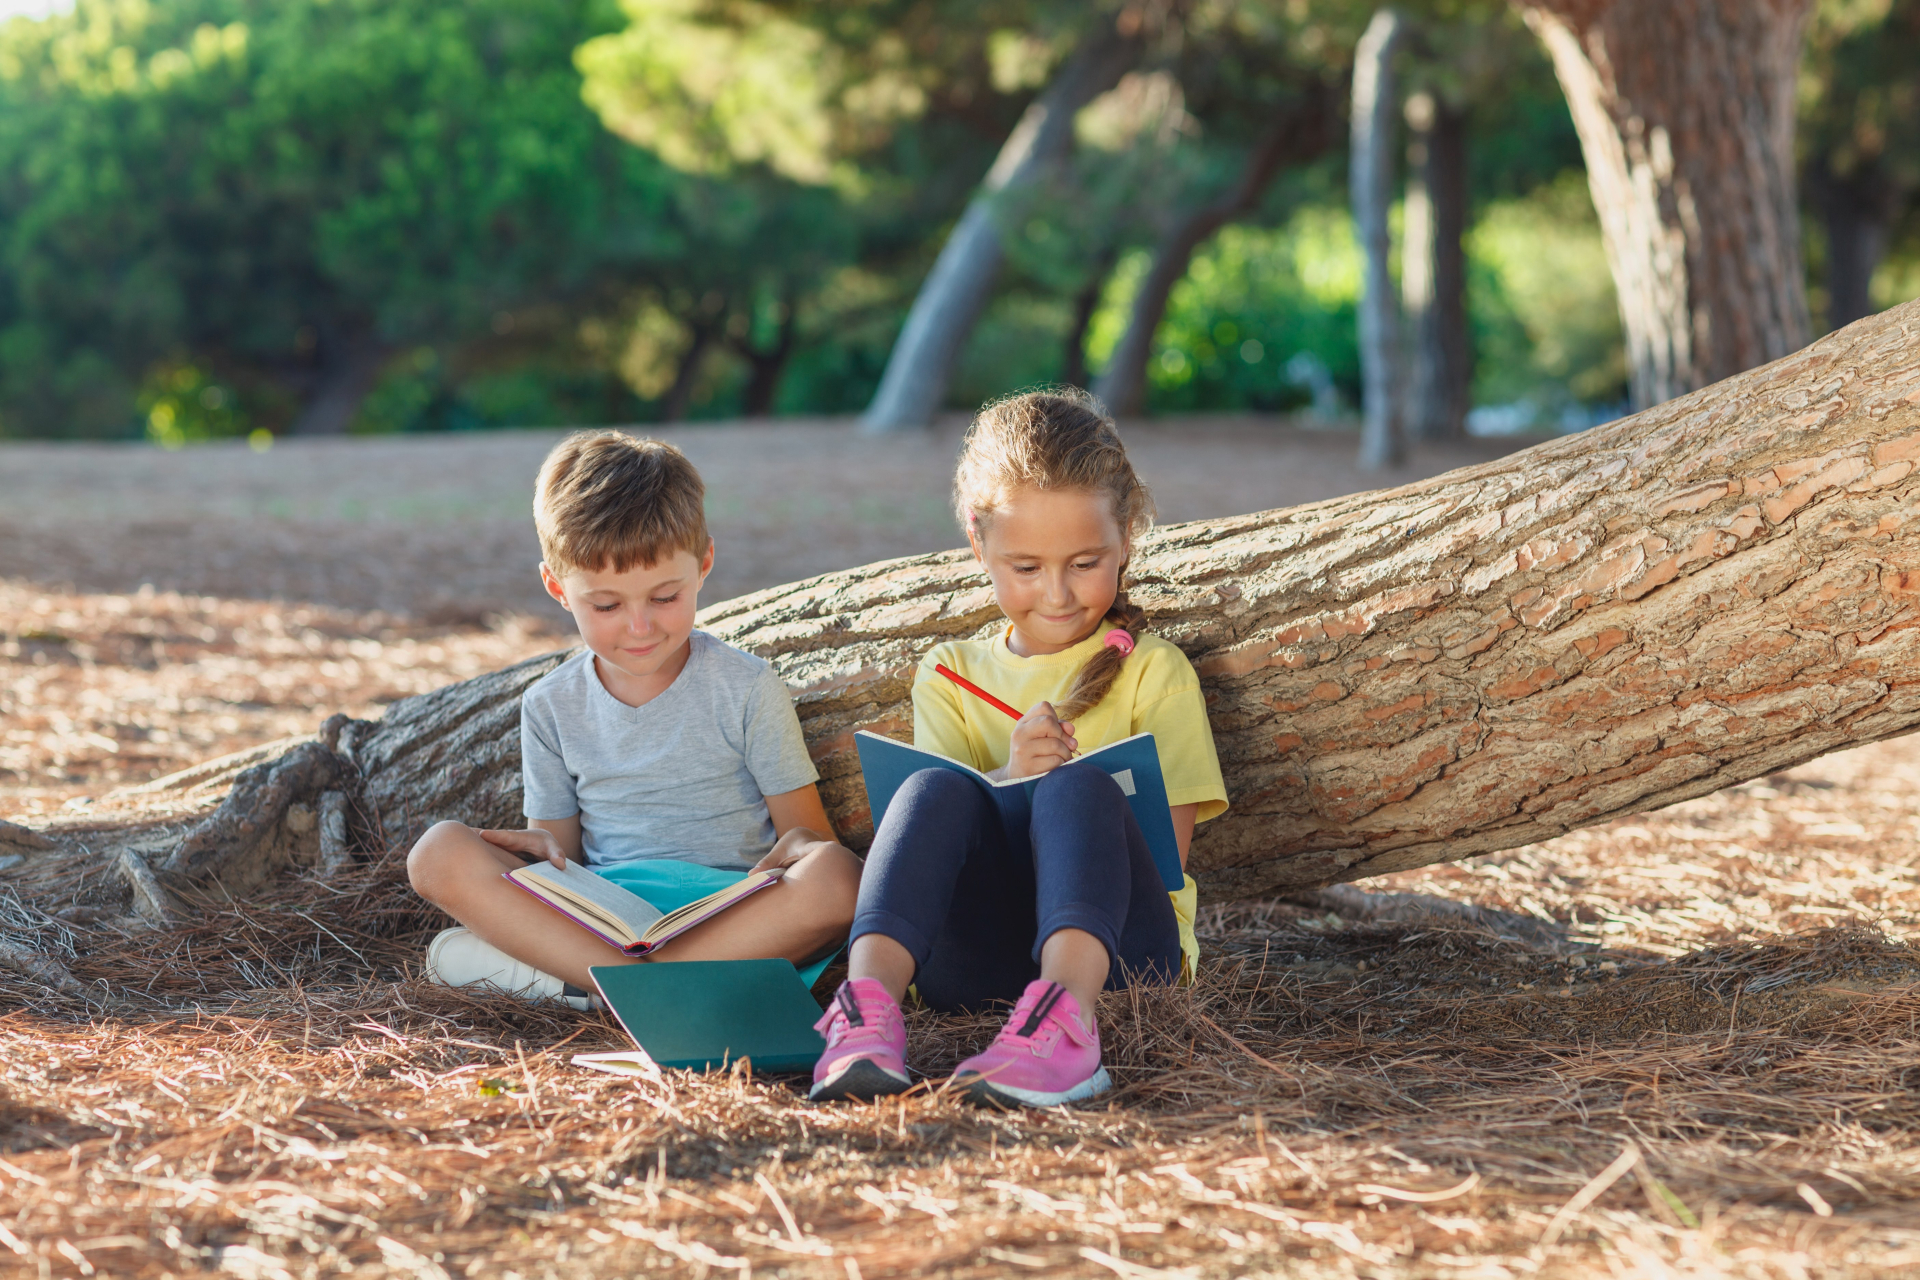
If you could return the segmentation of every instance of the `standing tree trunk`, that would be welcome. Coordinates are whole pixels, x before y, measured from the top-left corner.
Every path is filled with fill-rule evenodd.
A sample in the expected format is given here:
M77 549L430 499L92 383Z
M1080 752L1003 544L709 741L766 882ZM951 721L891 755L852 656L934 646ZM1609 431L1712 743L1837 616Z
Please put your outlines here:
M1920 729L1920 379L1920 303L1908 303L1829 336L1796 356L1602 427L1417 484L1289 509L1160 529L1136 552L1137 600L1199 670L1233 807L1198 831L1190 862L1209 900L1325 885L1509 848L1714 791L1844 748ZM8 880L25 897L42 875L71 890L76 865L94 860L87 882L131 912L162 918L179 909L174 891L218 882L238 894L291 867L326 872L359 849L401 846L439 817L492 826L518 822L517 696L561 659L554 655L395 704L377 724L331 717L317 740L240 773L223 807L191 828L87 833L85 848L52 835L0 827L0 845L27 858ZM871 835L853 732L911 733L910 683L919 657L939 639L989 634L1002 620L972 558L955 551L880 563L738 598L703 611L700 623L724 640L769 658L792 689L835 827L858 847Z
M1472 360L1465 302L1465 258L1463 240L1466 227L1465 112L1424 91L1409 97L1405 111L1411 134L1408 150L1409 176L1404 206L1404 242L1402 260L1402 302L1414 348L1409 361L1412 373L1404 418L1412 438L1447 442L1463 438L1470 397Z
M1362 370L1362 430L1358 465L1369 471L1397 466L1405 455L1398 388L1401 357L1397 310L1390 270L1389 210L1392 198L1395 93L1392 59L1406 27L1397 11L1385 7L1375 13L1356 48L1352 84L1350 189L1357 235L1365 260L1365 278L1358 320L1359 353Z
M920 290L892 350L880 384L862 420L865 429L879 433L927 426L942 403L954 364L989 299L1004 256L995 217L995 199L1029 185L1071 152L1075 114L1085 105L1114 86L1145 48L1138 14L1125 9L1081 43L1022 116L946 243Z
M691 335L688 347L681 353L672 382L660 400L660 417L663 422L677 422L684 418L688 410L701 367L719 333L719 321L715 319L695 320L691 326Z
M1086 339L1108 278L1117 262L1118 254L1116 248L1108 247L1097 255L1088 279L1075 297L1068 333L1063 341L1063 383L1085 389L1089 384L1086 360Z
M340 435L347 432L391 353L389 346L369 335L322 343L323 367L313 392L289 428L289 435L306 436Z
M1827 328L1837 329L1874 312L1870 292L1871 280L1885 254L1896 207L1895 193L1877 156L1846 173L1835 172L1831 156L1822 156L1807 170L1812 205L1819 211L1826 233Z
M797 333L797 309L790 297L781 299L781 317L773 345L765 349L755 347L747 337L731 342L736 353L749 364L749 377L743 396L743 415L748 418L764 418L772 415L779 383L794 350Z
M1116 416L1137 417L1145 412L1146 371L1158 325L1163 318L1171 289L1186 275L1192 256L1216 231L1249 212L1287 161L1305 159L1325 149L1332 110L1324 92L1316 86L1303 104L1280 115L1254 147L1233 187L1218 199L1198 207L1177 221L1156 244L1152 263L1133 298L1128 325L1092 391Z
M1801 30L1813 0L1516 0L1551 56L1578 131L1625 328L1633 403L1644 408L1802 347L1810 333L1800 253L1793 158L1795 92Z

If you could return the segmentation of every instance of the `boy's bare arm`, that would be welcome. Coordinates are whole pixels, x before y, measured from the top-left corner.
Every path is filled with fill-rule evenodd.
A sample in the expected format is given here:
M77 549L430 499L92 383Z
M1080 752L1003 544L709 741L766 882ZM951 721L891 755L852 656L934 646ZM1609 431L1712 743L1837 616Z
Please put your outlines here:
M755 871L791 866L817 845L823 843L837 844L837 839L814 783L789 792L764 798L778 837L774 846L754 867Z
M783 837L795 827L808 829L827 841L837 839L815 784L808 784L790 792L764 797L778 837Z
M514 853L530 858L543 859L563 870L566 862L584 863L581 822L580 816L557 820L530 820L526 830L482 830L477 833L490 843Z

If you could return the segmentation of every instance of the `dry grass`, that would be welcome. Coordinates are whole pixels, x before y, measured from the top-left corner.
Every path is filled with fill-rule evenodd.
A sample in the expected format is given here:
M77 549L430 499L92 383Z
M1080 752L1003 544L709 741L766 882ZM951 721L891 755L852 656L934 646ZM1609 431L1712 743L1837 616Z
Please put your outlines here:
M392 858L333 885L291 884L272 900L214 908L194 930L129 934L57 921L14 902L6 933L33 936L123 1003L104 1014L9 981L0 1125L0 1258L59 1274L600 1276L650 1271L839 1277L920 1274L1519 1276L1597 1273L1824 1277L1919 1269L1920 959L1896 938L1913 927L1917 749L1893 742L1658 815L1390 884L1553 918L1567 941L1542 948L1481 928L1343 921L1279 902L1211 910L1204 925L1211 961L1199 988L1108 997L1102 1012L1117 1093L1094 1107L1018 1116L978 1112L930 1086L902 1101L816 1109L789 1080L678 1074L636 1083L572 1068L569 1055L622 1042L608 1020L427 987L407 975L434 921L405 891ZM993 1030L990 1020L915 1019L913 1063L932 1080Z

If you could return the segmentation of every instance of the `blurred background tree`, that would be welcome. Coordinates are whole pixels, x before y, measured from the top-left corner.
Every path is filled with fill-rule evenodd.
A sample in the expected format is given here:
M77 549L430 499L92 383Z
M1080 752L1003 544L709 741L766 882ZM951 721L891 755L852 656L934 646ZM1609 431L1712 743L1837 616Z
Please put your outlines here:
M1348 97L1355 47L1376 6L1349 0L1166 0L1087 7L1058 0L623 0L80 0L72 10L0 28L0 435L188 439L254 433L409 430L859 412L873 405L890 360L914 373L912 421L1039 382L1088 384L1126 413L1248 411L1345 424L1361 403L1357 318L1366 276L1348 202ZM1546 0L1406 0L1387 146L1396 422L1408 435L1583 426L1621 411L1634 381L1608 250L1561 77L1523 17L1573 22ZM1785 189L1804 211L1784 267L1820 330L1920 292L1919 0L1816 0L1797 51L1797 142ZM1615 0L1612 40L1664 57L1632 4ZM918 298L931 330L899 344ZM1099 40L1105 61L1075 81Z
M1811 18L1799 88L1802 189L1812 232L1808 237L1812 309L1820 329L1835 329L1909 295L1918 239L1914 197L1920 181L1920 4L1909 0L1819 0ZM1893 272L1881 272L1891 251L1897 256Z

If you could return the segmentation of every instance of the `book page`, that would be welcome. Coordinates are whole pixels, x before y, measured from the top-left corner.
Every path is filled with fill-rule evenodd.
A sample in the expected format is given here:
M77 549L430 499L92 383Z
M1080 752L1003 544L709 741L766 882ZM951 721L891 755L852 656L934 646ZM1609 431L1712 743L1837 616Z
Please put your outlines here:
M742 881L681 907L655 920L640 937L643 942L657 943L672 936L704 916L715 914L755 891L768 882L781 878L783 872L779 869L750 874Z
M575 913L593 918L605 932L628 944L639 939L648 927L661 919L662 913L637 895L570 861L564 871L542 861L506 873L531 891Z

